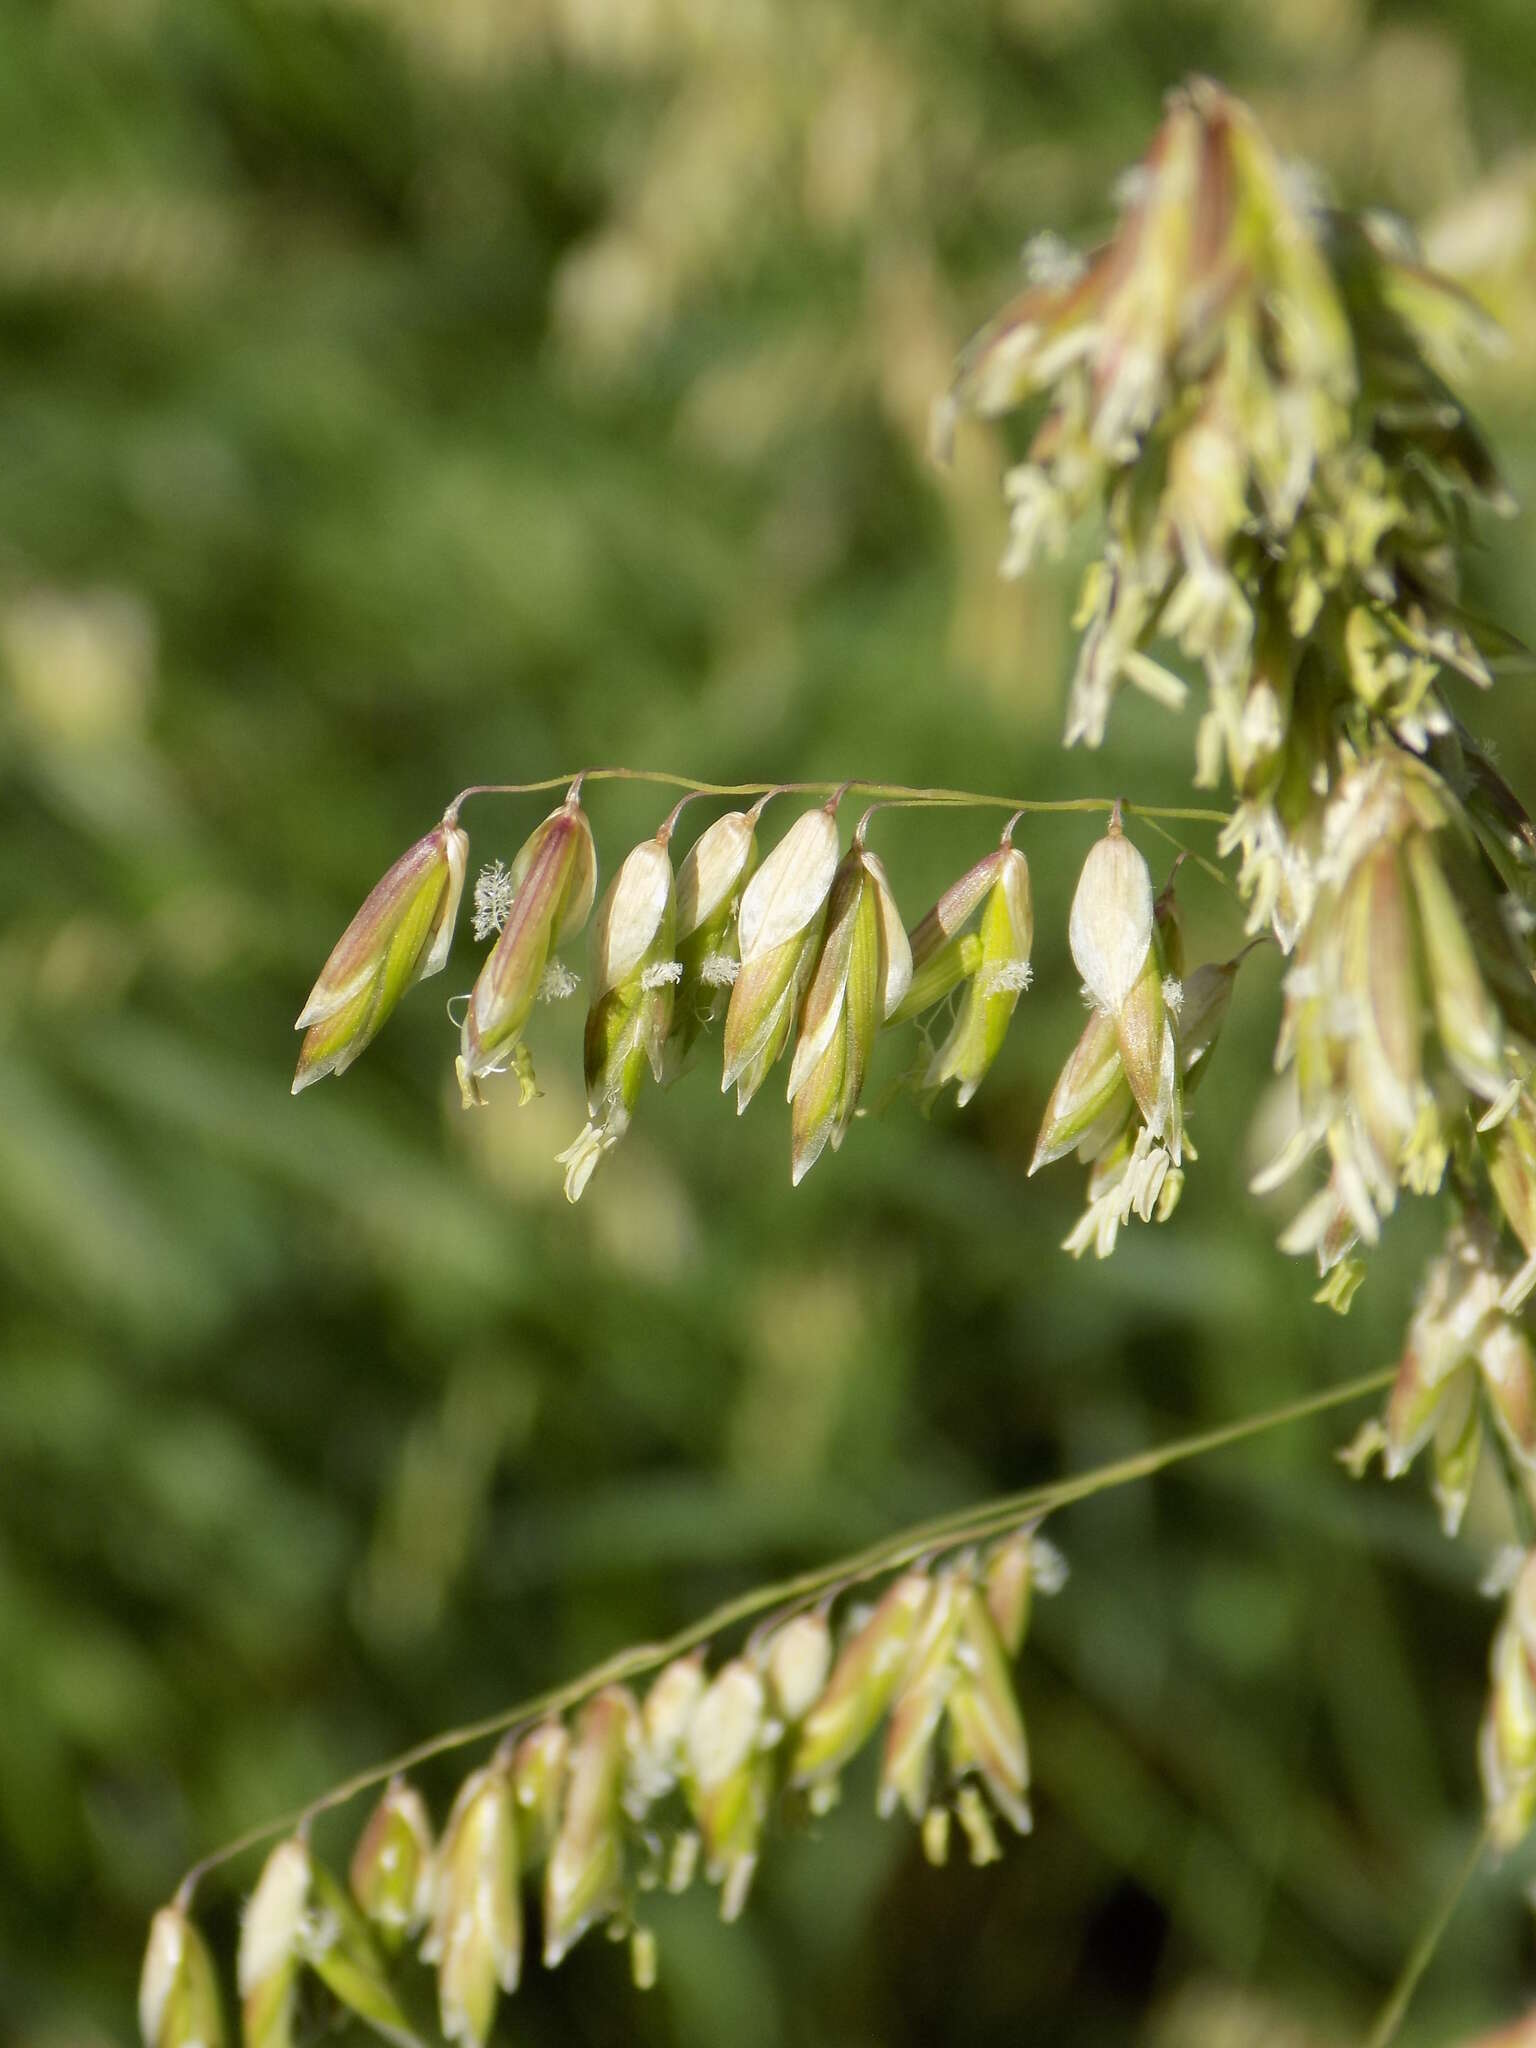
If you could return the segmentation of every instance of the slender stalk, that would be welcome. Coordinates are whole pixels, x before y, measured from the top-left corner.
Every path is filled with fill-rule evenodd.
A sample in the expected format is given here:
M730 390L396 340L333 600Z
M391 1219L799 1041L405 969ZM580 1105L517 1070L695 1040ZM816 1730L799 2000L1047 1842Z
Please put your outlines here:
M1220 825L1228 824L1228 814L1215 808L1146 806L1114 799L1091 797L1048 800L1034 800L938 787L928 788L864 781L796 781L776 783L708 783L669 772L617 767L607 767L564 773L527 782L472 785L460 791L444 814L446 822L454 823L463 804L478 796L535 794L565 789L580 782L623 781L662 785L714 797L752 797L779 792L827 796L836 791L851 792L877 800L929 807L998 808L1025 814L1058 814L1110 812L1118 800L1125 816Z
M203 1858L184 1877L177 1897L186 1906L203 1876L249 1851L440 1755L501 1736L519 1725L568 1710L599 1689L637 1677L768 1611L793 1608L913 1563L934 1551L983 1541L1111 1488L1153 1476L1164 1469L1357 1400L1388 1386L1397 1369L1388 1368L1258 1414L1202 1431L1063 1480L1042 1484L930 1519L849 1556L740 1595L663 1641L630 1647L571 1680L488 1717L442 1733L337 1784L306 1807L254 1827Z
M1430 1965L1453 1916L1480 1865L1490 1839L1486 1827L1476 1837L1452 1883L1410 1953L1367 2038L1366 2048L1386 2048L1396 2037L1419 1984Z

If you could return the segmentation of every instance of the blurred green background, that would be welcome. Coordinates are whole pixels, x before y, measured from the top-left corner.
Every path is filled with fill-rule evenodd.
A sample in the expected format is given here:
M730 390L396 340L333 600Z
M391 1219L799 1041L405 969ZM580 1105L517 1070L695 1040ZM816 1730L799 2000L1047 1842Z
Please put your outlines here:
M539 1013L540 1102L458 1110L444 1000L474 975L469 936L350 1077L290 1102L291 1021L329 945L376 876L463 783L614 760L724 779L839 774L1178 801L1189 785L1193 724L1127 700L1100 758L1058 751L1073 572L1001 585L1003 438L968 428L948 474L925 459L927 412L961 341L1011 287L1028 233L1093 233L1171 82L1193 66L1224 76L1341 197L1404 210L1507 320L1512 344L1476 393L1519 494L1536 499L1536 18L1524 0L906 0L13 0L0 11L0 1698L0 2034L33 2048L127 2040L144 1921L199 1852L443 1724L495 1709L749 1585L983 1494L1074 1469L1391 1360L1436 1216L1405 1209L1347 1322L1311 1306L1309 1271L1273 1251L1278 1216L1243 1197L1275 1024L1275 963L1254 961L1194 1121L1201 1159L1171 1225L1132 1228L1104 1268L1056 1252L1080 1205L1077 1167L1024 1179L1043 1100L1081 1016L1063 930L1087 820L1032 822L1038 983L972 1109L866 1120L793 1197L777 1087L740 1124L705 1070L644 1107L630 1139L571 1211L551 1157L580 1127L578 1005ZM1503 1526L1481 1499L1459 1547L1442 1543L1420 1481L1352 1487L1332 1461L1350 1415L1104 1498L1061 1519L1073 1580L1041 1617L1021 1675L1039 1782L1036 1835L987 1872L927 1870L906 1827L875 1823L863 1779L817 1840L775 1846L742 1925L721 1930L705 1893L659 1907L660 1986L634 1995L621 1952L596 1939L519 1994L506 2038L659 2044L1151 2043L1151 2048L1304 2048L1355 2038L1476 1828L1474 1737L1493 1611L1475 1587ZM1478 1880L1403 2036L1427 2044L1515 2011L1536 1980L1516 1870ZM911 916L994 836L995 819L887 816L874 836ZM1530 516L1482 536L1472 600L1536 634ZM1516 786L1536 791L1536 732L1515 689L1463 710L1497 734ZM594 787L590 806L606 866L660 817L664 796ZM471 809L475 861L511 853L543 809L536 799ZM1233 899L1195 873L1183 891L1199 954L1236 943ZM208 1897L224 1945L250 1864Z

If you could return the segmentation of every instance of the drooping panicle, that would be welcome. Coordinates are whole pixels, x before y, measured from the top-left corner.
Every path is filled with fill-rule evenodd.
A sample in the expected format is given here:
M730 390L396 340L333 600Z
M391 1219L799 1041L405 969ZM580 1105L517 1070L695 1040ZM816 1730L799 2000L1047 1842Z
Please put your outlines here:
M370 893L333 950L294 1026L305 1033L291 1091L296 1094L327 1075L344 1073L373 1040L411 985L440 971L448 958L467 865L468 836L447 818L400 857Z
M724 1032L723 1092L735 1085L739 1112L744 1109L788 1043L816 961L829 896L839 862L835 799L802 815L758 867L742 895L737 926L740 967L731 991Z
M511 868L512 899L507 917L471 993L463 1022L457 1072L466 1106L482 1101L481 1082L511 1066L520 1079L520 1099L526 1102L536 1091L531 1058L521 1035L547 977L557 947L582 929L592 908L597 864L589 822L575 790L526 840Z

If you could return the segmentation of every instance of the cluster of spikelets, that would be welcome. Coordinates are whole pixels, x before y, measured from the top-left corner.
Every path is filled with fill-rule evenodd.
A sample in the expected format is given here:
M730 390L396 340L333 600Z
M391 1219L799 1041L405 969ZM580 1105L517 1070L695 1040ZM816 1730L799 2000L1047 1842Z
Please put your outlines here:
M800 814L759 865L756 840L764 801L708 825L674 873L669 843L681 806L620 864L593 922L584 1056L589 1122L561 1158L572 1201L627 1130L645 1085L678 1077L706 1026L721 1022L723 1082L743 1111L775 1063L788 1052L793 1179L797 1184L828 1146L839 1147L859 1107L878 1038L885 1029L916 1022L921 1043L904 1079L922 1097L953 1084L964 1106L999 1053L1022 990L1029 985L1034 919L1028 863L1008 830L908 932L883 866L865 843L868 815L842 852L835 797ZM1129 1215L1167 1217L1177 1200L1187 1154L1183 1107L1224 1020L1238 962L1205 965L1185 979L1183 943L1171 885L1155 903L1150 870L1116 817L1088 855L1072 905L1069 936L1091 1016L1050 1097L1031 1171L1074 1150L1091 1168L1088 1210L1068 1246L1107 1253ZM486 869L476 889L476 934L497 936L465 1004L457 1071L464 1103L479 1104L491 1076L514 1073L524 1102L537 1090L525 1032L541 994L569 994L579 982L555 950L585 926L596 895L596 860L589 822L576 789L528 838L511 867ZM468 839L453 812L390 869L337 944L298 1021L305 1034L294 1089L346 1068L366 1047L408 987L445 965L467 868Z
M700 1651L667 1664L641 1699L615 1685L591 1694L568 1721L551 1717L512 1737L460 1787L439 1840L415 1788L393 1781L356 1844L346 1888L320 1864L303 1834L281 1842L270 1855L244 1912L237 1967L245 2048L289 2048L302 2005L319 1991L393 2041L420 2038L410 2012L409 1951L433 1968L442 2035L482 2048L501 1994L517 1989L524 1950L524 1889L540 1875L541 1955L552 1968L594 1924L630 1941L634 1976L643 1987L655 1978L655 1937L636 1917L646 1891L685 1889L698 1871L719 1888L722 1917L732 1921L743 1908L770 1820L809 1821L835 1804L842 1772L884 1725L876 1806L883 1817L902 1809L920 1826L925 1853L943 1863L956 1822L976 1863L997 1857L996 1819L1030 1829L1028 1751L1011 1668L1025 1637L1032 1597L1061 1583L1061 1557L1033 1528L1012 1534L984 1557L968 1551L898 1577L873 1607L852 1607L837 1639L824 1608L784 1617L710 1674ZM225 2038L217 1970L185 1904L178 1900L155 1917L142 1977L140 2015L145 2048L218 2048Z
M1181 706L1187 685L1149 650L1161 640L1203 668L1209 694L1196 745L1199 780L1230 778L1238 799L1227 842L1242 852L1256 929L1268 921L1287 950L1307 918L1313 886L1309 823L1335 771L1337 738L1379 727L1415 750L1452 727L1437 681L1446 667L1485 685L1514 645L1464 616L1455 592L1461 509L1470 499L1509 508L1486 447L1445 379L1490 331L1465 293L1422 268L1399 227L1331 212L1272 152L1248 109L1201 80L1176 95L1144 161L1122 184L1120 220L1108 240L1080 260L1050 241L1031 284L971 344L944 412L944 434L962 411L990 417L1033 405L1038 422L1024 460L1008 474L1013 532L1004 572L1022 575L1040 551L1062 553L1073 523L1094 511L1107 529L1080 596L1082 643L1070 698L1067 739L1098 743L1116 693L1127 683Z

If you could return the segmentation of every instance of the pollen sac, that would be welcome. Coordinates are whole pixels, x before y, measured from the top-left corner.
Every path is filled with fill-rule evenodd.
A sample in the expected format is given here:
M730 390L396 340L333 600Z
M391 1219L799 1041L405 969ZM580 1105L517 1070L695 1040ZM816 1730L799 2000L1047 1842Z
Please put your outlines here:
M531 1869L547 1855L557 1830L569 1748L569 1734L562 1722L552 1718L539 1724L520 1739L512 1755L512 1777L517 1823L520 1868Z
M757 812L729 812L705 829L679 866L676 889L676 953L681 969L673 1010L672 1039L674 1055L679 1067L700 1031L723 1013L739 968L737 916L741 898L755 868Z
M911 950L881 862L857 843L835 872L819 952L803 1004L787 1090L792 1107L792 1183L798 1185L830 1141L836 1151L854 1118L879 1030L904 995L911 978Z
M482 1079L512 1066L518 1073L524 1102L536 1091L522 1034L558 945L581 930L590 913L595 892L596 864L590 825L574 794L539 826L520 849L511 871L513 897L506 921L472 991L464 1019L457 1070L466 1105L480 1102Z
M306 1845L295 1837L281 1843L270 1853L243 1914L237 1955L237 1981L242 2004L242 2038L249 2048L290 2048L305 1919L311 1890L311 1863Z
M1507 1853L1524 1839L1536 1814L1536 1555L1528 1555L1513 1588L1491 1651L1491 1689L1479 1739L1479 1757L1489 1825L1495 1846Z
M544 1959L547 1966L556 1966L596 1918L612 1915L621 1907L624 1857L622 1796L629 1751L636 1732L637 1716L633 1699L622 1688L608 1688L591 1699L582 1710L573 1738L560 1824L546 1867L544 1893Z
M721 1918L733 1922L744 1904L758 1858L759 1843L767 1811L770 1763L762 1747L766 1695L761 1676L741 1658L724 1664L702 1696L690 1722L685 1743L685 1789L703 1840L707 1876L722 1887Z
M455 1799L436 1859L432 1921L421 1955L437 1967L440 2024L446 2039L482 2048L491 2030L500 1993L515 1991L521 1972L523 1932L517 1821L511 1772L500 1760L471 1774Z
M305 1033L292 1087L295 1094L327 1075L344 1073L374 1039L410 986L442 969L449 953L467 865L468 839L457 825L444 821L401 856L374 888L331 953L295 1025Z
M1145 860L1116 822L1088 853L1074 897L1069 922L1069 944L1087 993L1096 1008L1117 1018L1141 977L1153 940L1153 897L1151 877Z
M175 1904L157 1911L152 1923L139 1986L138 2015L143 2048L224 2048L226 2034L214 1964L203 1938L183 1908Z
M826 1684L832 1661L831 1630L824 1614L815 1612L796 1615L776 1631L768 1643L765 1660L773 1704L784 1722L792 1726L800 1722L820 1697Z
M804 1718L790 1765L792 1783L812 1790L830 1784L871 1735L886 1710L902 1672L919 1620L931 1598L931 1584L925 1574L913 1572L900 1577L844 1644L822 1695Z
M673 955L675 918L673 873L666 840L659 835L635 848L626 858L604 896L594 928L591 1001L584 1032L584 1067L589 1113L587 1128L560 1159L567 1167L565 1190L570 1201L578 1200L598 1163L625 1135L647 1073L660 1082L664 1046L671 1026L676 982L681 970Z
M742 895L737 927L740 967L731 991L724 1032L723 1092L736 1086L738 1111L742 1111L788 1043L816 962L829 894L838 865L838 838L833 807L822 806L801 816L758 868Z
M431 1902L433 1843L430 1823L422 1797L410 1786L397 1780L386 1789L359 1839L348 1871L353 1898L388 1947L394 1948L425 1926Z
M937 1091L952 1081L957 1082L957 1105L963 1107L970 1101L1000 1051L1022 990L1029 985L1034 923L1028 864L1023 854L1010 845L998 849L994 874L984 902L979 927L979 957L965 988L951 1032L931 1062L922 1086Z

